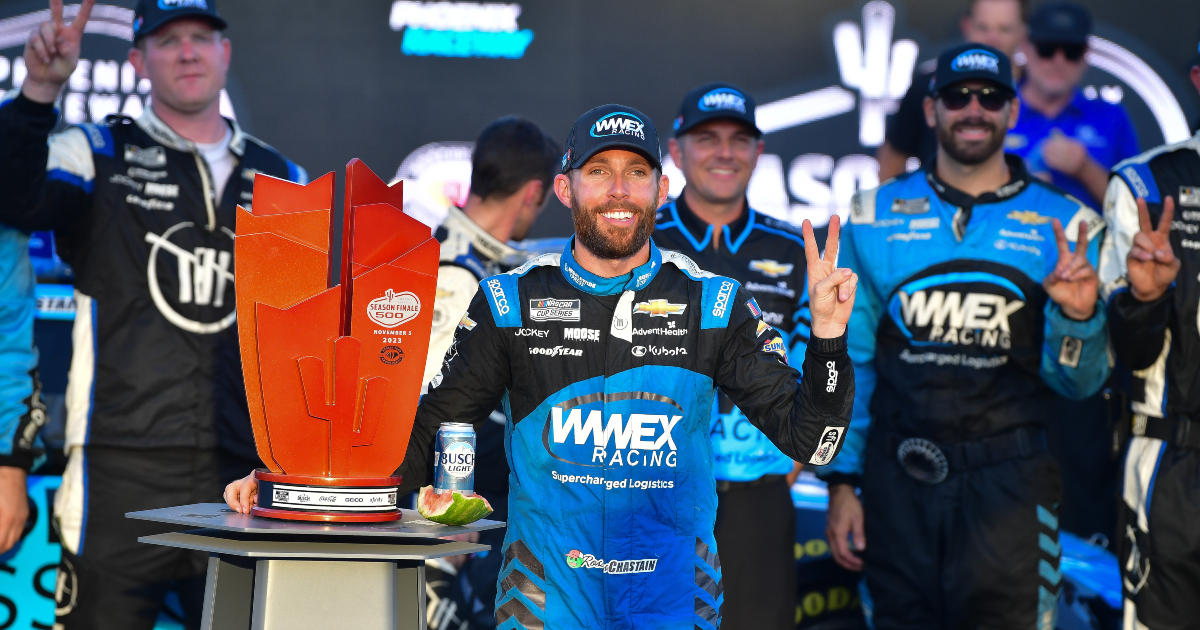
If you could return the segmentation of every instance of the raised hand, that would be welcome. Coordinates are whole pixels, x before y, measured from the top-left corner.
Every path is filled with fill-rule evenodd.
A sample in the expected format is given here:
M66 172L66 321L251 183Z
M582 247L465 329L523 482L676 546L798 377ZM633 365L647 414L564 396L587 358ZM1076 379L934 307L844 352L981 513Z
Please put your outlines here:
M79 60L83 31L96 0L84 0L76 17L69 26L63 23L63 0L50 0L51 21L42 23L30 33L24 52L27 75L21 91L31 100L46 103L53 102L64 84L75 70Z
M812 226L807 219L803 225L805 250L807 261L807 277L812 324L812 334L819 338L838 338L845 332L852 310L858 278L850 269L836 267L840 229L840 218L836 214L830 220L824 258L819 254Z
M1157 229L1153 229L1145 199L1137 198L1140 231L1134 235L1133 244L1126 258L1127 274L1130 290L1134 297L1140 301L1147 302L1156 300L1164 294L1176 277L1181 266L1181 262L1174 254L1169 238L1174 210L1174 198L1168 197L1164 200L1162 212Z
M1043 285L1050 298L1059 305L1065 315L1069 318L1082 321L1090 319L1094 313L1098 294L1098 275L1095 268L1087 258L1088 242L1088 225L1085 221L1080 221L1075 251L1071 252L1069 243L1059 219L1054 219L1053 225L1059 256L1055 269L1043 279Z

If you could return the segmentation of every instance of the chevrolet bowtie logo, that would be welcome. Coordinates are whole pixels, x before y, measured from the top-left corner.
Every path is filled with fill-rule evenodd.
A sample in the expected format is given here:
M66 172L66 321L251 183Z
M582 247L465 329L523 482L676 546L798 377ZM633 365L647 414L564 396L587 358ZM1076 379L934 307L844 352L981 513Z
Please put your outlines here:
M757 271L771 278L777 278L781 276L790 274L794 268L794 264L784 264L777 261L766 259L761 260L754 260L750 262L749 267L752 270Z
M669 315L682 314L686 308L686 304L673 304L661 299L637 303L633 309L633 313L643 313L648 314L653 317L666 317Z

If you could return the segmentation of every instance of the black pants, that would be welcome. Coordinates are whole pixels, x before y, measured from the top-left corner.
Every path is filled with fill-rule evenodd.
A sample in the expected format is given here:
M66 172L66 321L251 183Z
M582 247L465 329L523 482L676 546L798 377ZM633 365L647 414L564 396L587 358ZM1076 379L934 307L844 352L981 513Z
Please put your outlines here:
M794 630L797 593L794 552L795 534L795 513L788 485L782 476L760 484L718 493L718 509L715 532L724 585L724 602L720 610L722 630Z
M863 554L867 586L874 604L875 630L964 630L1030 628L1053 630L1061 582L1057 508L1062 495L1059 467L1046 452L965 472L953 472L938 485L927 485L908 476L880 443L869 444L862 490L867 547Z
M124 518L127 512L222 500L216 458L212 450L170 449L143 450L94 447L86 447L71 454L81 462L69 466L63 484L82 484L82 500L63 501L59 506L82 517L82 527L75 536L64 530L64 548L58 576L57 621L66 630L152 630L168 590L176 589L184 612L186 628L199 628L207 560L207 553L136 542L138 537L178 530L174 526ZM56 514L56 518L70 518L69 514Z
M1152 630L1176 630L1193 629L1200 625L1200 452L1141 437L1132 440L1126 460L1121 531L1118 545L1127 611L1126 628L1132 628L1132 616Z

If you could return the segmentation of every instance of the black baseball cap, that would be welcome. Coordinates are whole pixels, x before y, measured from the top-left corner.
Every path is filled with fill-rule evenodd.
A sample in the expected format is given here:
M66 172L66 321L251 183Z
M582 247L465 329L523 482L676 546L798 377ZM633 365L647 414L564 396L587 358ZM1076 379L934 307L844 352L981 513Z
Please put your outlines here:
M686 95L680 107L678 115L674 122L674 136L679 137L697 125L706 121L716 119L728 119L743 123L761 137L762 133L756 126L755 113L755 101L749 94L734 85L720 82L713 82L695 88Z
M562 173L579 167L597 152L614 148L623 148L636 151L644 155L654 168L661 169L661 156L656 128L649 117L634 108L617 104L608 104L593 109L585 113L576 120L568 136L561 164Z
M214 0L139 0L134 11L133 29L135 42L172 20L187 17L208 19L218 30L224 30L228 23L218 14Z
M1092 29L1092 18L1087 9L1081 5L1070 2L1051 2L1039 6L1032 15L1029 26L1030 30L1029 36L1030 42L1041 43L1086 44Z
M939 55L935 72L929 90L932 95L953 84L969 80L982 80L990 82L1015 94L1016 90L1013 82L1011 64L1007 55L992 47L977 43L966 43L949 48Z

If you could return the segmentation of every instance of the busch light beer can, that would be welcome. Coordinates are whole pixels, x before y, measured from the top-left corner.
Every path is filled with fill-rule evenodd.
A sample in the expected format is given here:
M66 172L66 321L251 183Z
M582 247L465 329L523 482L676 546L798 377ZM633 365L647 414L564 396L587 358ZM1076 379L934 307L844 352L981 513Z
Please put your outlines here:
M435 461L433 487L435 493L439 494L456 490L466 494L473 494L476 442L476 435L472 425L463 423L442 423L435 440Z

